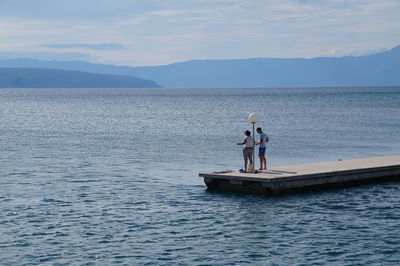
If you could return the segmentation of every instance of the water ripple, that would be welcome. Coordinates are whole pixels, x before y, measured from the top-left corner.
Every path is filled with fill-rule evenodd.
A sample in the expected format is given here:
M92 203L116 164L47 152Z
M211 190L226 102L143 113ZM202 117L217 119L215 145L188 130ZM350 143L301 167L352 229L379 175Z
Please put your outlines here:
M0 136L8 141L0 141L0 262L5 265L110 265L115 264L138 265L322 265L398 265L400 260L400 217L400 182L390 182L365 186L283 196L262 196L206 191L202 180L196 176L199 171L214 171L216 166L225 169L241 167L242 157L234 143L247 125L244 116L252 105L261 114L268 113L268 132L273 140L269 148L272 164L332 159L359 157L400 152L399 122L392 114L400 112L400 90L393 88L369 88L364 90L381 93L379 99L357 88L347 89L329 89L276 90L250 89L245 92L248 98L243 99L243 90L194 91L190 90L38 90L0 90Z

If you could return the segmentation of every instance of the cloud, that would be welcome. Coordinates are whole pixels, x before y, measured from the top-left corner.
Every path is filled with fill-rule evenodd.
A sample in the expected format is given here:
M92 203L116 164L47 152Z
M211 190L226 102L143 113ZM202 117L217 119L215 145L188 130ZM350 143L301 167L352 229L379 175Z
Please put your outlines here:
M389 50L390 50L390 48L380 49L360 49L350 50L337 47L338 48L334 48L328 51L328 55L332 57L354 56L364 56L379 53Z
M83 43L67 43L63 44L57 43L59 44L44 44L40 46L45 47L63 49L82 48L86 49L101 50L121 50L126 49L122 44L116 43L99 43L95 44Z
M156 10L158 11L153 11L148 13L148 15L155 15L168 17L169 16L174 16L181 15L186 13L186 11L182 10Z
M223 58L273 57L308 57L353 55L400 45L400 21L398 17L400 10L400 0L323 0L251 0L150 0L142 1L120 0L111 1L107 0L59 0L0 0L0 51L23 51L45 53L50 56L52 52L74 52L90 55L93 61L98 60L103 63L111 63L143 65L163 64L192 59ZM80 55L70 53L72 61Z
M92 55L84 53L76 52L56 52L36 51L0 51L0 58L3 59L24 58L28 58L46 60L50 60L73 61L80 60L85 61L92 61L95 59Z

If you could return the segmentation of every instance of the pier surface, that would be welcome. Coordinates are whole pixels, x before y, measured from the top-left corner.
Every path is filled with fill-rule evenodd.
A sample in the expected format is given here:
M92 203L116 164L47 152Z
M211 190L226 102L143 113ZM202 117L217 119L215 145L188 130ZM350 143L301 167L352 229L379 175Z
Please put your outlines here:
M304 191L304 190L328 188L349 185L356 185L385 180L400 179L400 155L373 157L360 159L344 160L294 165L290 165L273 167L255 174L251 173L241 173L237 171L214 172L212 173L199 173L199 176L204 178L204 181L208 188L235 191L239 191L262 194L275 194Z

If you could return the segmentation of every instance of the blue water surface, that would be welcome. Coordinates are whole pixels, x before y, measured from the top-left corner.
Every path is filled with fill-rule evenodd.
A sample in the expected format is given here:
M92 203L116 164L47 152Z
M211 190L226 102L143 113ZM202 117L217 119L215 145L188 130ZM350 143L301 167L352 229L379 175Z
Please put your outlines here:
M247 119L249 112L257 112L261 119L259 124L271 139L267 149L268 165L279 165L396 154L400 154L400 87L386 88L225 89L1 89L0 95L0 263L6 265L54 264L59 265L106 265L115 264L138 265L152 264L181 265L306 265L325 264L348 265L397 265L400 261L400 182L390 182L349 188L281 196L262 196L208 191L197 172L243 168L241 148L234 144L242 139L244 130L252 128Z

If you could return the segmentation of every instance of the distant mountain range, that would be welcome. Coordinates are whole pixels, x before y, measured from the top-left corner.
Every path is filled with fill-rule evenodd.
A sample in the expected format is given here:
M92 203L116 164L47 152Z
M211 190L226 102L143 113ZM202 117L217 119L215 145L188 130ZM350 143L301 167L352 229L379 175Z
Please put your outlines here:
M180 88L204 88L271 87L296 87L339 86L400 86L400 45L390 50L384 52L366 56L322 57L309 59L295 58L291 59L271 58L240 59L234 60L195 60L159 66L136 67L95 64L79 61L70 62L52 61L45 61L30 59L16 59L0 60L0 67L27 68L46 68L81 71L105 74L133 76L155 81L165 87Z
M157 88L161 86L152 81L142 79L130 76L103 74L91 73L79 71L52 69L36 68L0 68L0 88Z

